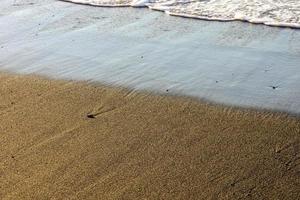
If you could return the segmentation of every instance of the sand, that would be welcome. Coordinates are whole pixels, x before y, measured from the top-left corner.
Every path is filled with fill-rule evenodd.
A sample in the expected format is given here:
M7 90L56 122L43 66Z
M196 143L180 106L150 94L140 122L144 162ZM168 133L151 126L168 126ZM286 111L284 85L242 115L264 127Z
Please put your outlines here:
M0 161L0 199L298 199L300 194L300 119L285 114L234 108L202 102L184 97L163 96L142 92L138 93L130 90L80 82L49 80L41 77L0 74L0 128L1 132Z

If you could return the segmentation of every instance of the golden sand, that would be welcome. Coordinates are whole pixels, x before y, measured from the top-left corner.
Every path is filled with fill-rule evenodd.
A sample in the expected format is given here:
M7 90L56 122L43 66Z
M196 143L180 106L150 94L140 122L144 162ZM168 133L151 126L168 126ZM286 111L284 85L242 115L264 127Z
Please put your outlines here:
M283 114L234 108L213 105L182 97L161 96L135 92L127 90L83 83L49 80L37 77L1 74L0 79L0 142L0 199L157 199L297 199L300 194L300 119Z

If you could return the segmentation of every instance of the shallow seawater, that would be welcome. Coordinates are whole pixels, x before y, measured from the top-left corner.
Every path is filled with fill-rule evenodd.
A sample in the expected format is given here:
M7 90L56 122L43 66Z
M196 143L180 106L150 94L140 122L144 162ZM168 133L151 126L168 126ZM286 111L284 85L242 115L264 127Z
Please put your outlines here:
M153 12L148 9L91 7L50 0L41 1L33 0L28 4L15 6L12 0L4 0L0 7L0 70L28 74L32 73L49 76L53 78L96 81L107 84L124 86L137 90L147 90L167 94L174 94L185 95L233 105L250 106L281 110L300 114L300 33L299 29L279 28L240 22L217 22L197 20L169 16L161 12Z
M126 6L141 7L145 6L155 10L163 11L171 15L182 16L201 19L227 21L236 20L247 21L253 23L260 23L273 26L282 26L300 28L300 4L298 0L222 0L63 0L66 1L84 4L100 6Z

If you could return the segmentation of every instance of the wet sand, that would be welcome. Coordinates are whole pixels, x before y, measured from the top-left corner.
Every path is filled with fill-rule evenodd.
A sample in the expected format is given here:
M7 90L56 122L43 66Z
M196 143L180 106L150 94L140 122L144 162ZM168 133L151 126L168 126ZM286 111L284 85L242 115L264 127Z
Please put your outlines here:
M78 82L51 80L38 77L0 74L0 85L1 144L0 151L0 199L208 199L298 199L300 194L300 151L299 147L300 129L300 119L285 114L233 108L210 104L183 97L163 96L94 84Z

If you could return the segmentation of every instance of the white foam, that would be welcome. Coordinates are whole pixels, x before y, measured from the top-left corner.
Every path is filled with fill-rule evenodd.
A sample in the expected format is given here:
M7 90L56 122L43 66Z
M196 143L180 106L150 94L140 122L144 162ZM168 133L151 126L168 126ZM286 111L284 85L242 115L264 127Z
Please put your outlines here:
M273 26L300 28L300 4L299 0L226 0L63 0L71 2L99 6L121 6L144 7L148 7L155 10L163 11L171 15L203 19L209 20L230 21L237 20L263 24Z

